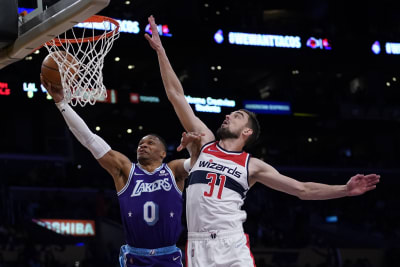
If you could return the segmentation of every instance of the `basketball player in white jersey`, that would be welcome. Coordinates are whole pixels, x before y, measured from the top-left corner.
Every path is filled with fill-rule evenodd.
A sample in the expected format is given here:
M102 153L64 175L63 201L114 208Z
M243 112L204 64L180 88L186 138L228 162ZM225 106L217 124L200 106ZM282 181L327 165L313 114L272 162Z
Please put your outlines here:
M241 208L246 194L250 187L257 182L269 187L298 197L307 200L321 200L360 195L375 188L380 179L380 175L372 174L367 175L359 174L355 175L344 185L331 185L309 182L301 182L281 174L273 167L243 151L244 147L256 141L259 134L259 124L253 113L243 109L235 111L227 115L217 133L219 141L215 141L215 137L211 130L196 116L185 98L183 89L169 62L165 51L160 40L154 18L150 15L149 20L152 31L152 37L145 35L150 45L157 53L163 82L168 98L172 104L181 123L187 132L203 133L201 152L190 173L187 191L187 206L188 242L186 252L187 266L212 267L246 267L255 265L249 246L248 238L243 232L242 224L246 218L246 213Z

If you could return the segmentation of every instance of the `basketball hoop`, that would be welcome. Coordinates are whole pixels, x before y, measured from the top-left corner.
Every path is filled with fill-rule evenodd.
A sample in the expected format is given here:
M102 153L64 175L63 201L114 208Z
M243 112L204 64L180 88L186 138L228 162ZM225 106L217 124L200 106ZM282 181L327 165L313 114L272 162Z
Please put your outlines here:
M115 39L119 38L119 24L116 20L103 16L95 15L48 42L44 45L53 59L57 63L61 78L61 82L64 90L64 99L74 107L79 103L82 107L88 103L94 105L96 100L104 98L107 96L106 88L103 84L103 76L102 71L104 64L104 58L111 48ZM71 55L77 60L72 66L65 67L65 65ZM67 53L52 53L63 51Z

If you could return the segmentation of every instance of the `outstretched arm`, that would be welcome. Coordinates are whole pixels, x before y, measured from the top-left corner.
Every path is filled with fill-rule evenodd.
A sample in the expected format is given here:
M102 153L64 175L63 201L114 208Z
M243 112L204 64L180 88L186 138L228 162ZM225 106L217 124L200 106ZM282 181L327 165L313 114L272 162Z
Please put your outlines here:
M73 109L64 101L63 90L52 85L44 79L41 74L41 81L49 93L53 98L57 106L71 131L81 144L87 148L99 162L101 166L111 174L114 180L117 191L120 191L126 183L129 176L131 166L131 162L127 157L120 153L111 149L111 148L102 138L91 132L85 123Z
M177 149L177 151L181 151L185 148L188 149L190 156L187 160L184 159L174 160L168 163L169 166L173 172L178 186L181 191L183 191L185 179L187 178L191 168L197 160L198 156L200 152L201 145L200 144L203 134L194 133L192 132L188 133L184 132L181 139L181 143Z
M197 160L200 153L201 147L201 141L205 134L193 132L184 132L182 135L181 142L177 149L177 151L181 151L185 148L189 151L190 157L190 164L189 169L191 169Z
M184 132L182 135L181 143L176 150L180 151L185 148L189 151L190 158L186 159L180 159L174 160L168 163L168 165L171 169L174 174L176 183L181 191L183 191L185 184L185 180L188 176L190 170L196 161L200 153L200 148L201 148L200 144L203 134L195 133L188 133Z
M380 180L380 176L375 174L370 174L366 175L358 174L354 176L348 181L346 185L331 185L309 182L301 182L281 174L271 166L259 159L251 158L249 167L250 177L250 184L254 185L257 181L273 189L287 193L298 197L304 200L321 200L338 198L348 196L355 196L363 194L368 191L375 189L377 184Z
M184 91L182 86L171 65L161 42L154 17L150 16L148 20L150 24L152 32L152 37L145 33L145 37L148 41L150 45L157 53L162 78L168 99L172 104L181 123L187 132L200 132L206 134L202 139L202 144L212 141L215 139L214 135L208 128L194 113L192 109L186 100L184 95Z

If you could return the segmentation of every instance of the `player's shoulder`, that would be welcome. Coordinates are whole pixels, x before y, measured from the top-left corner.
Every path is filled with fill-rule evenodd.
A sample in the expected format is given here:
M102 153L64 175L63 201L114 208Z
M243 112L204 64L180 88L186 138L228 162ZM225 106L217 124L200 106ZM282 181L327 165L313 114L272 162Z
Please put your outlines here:
M171 171L173 175L177 182L179 182L183 181L187 178L188 174L185 169L184 167L184 163L186 159L177 159L171 161L166 164Z
M253 174L261 171L265 171L274 170L274 167L269 164L258 158L252 157L250 157L248 166L250 174Z
M174 159L176 160L172 160L165 164L172 170L174 170L179 167L183 166L184 162L187 159Z
M258 168L262 161L259 159L254 157L250 157L248 166L250 171L250 169Z
M262 162L262 160L258 158L254 157L250 157L249 162L249 164L257 164L261 162Z
M263 160L262 159L251 156L249 160L249 164L253 165L254 166L268 166L272 167L272 166Z

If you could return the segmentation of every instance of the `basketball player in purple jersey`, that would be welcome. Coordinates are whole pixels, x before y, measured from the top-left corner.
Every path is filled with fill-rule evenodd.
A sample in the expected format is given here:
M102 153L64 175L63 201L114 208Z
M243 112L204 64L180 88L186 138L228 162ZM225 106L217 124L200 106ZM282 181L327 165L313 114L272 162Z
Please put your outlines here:
M162 138L154 134L147 135L140 140L137 150L137 157L138 163L133 163L124 155L111 149L109 145L101 138L91 132L85 123L64 100L63 90L51 85L41 77L42 83L53 98L58 108L61 112L69 128L74 135L93 155L97 159L101 166L109 172L113 178L118 195L122 220L127 244L121 247L120 256L120 266L134 267L138 266L165 267L182 266L182 255L180 249L175 246L181 232L182 194L185 180L188 174L184 167L190 165L189 160L181 159L172 161L167 164L163 163L166 153L166 145ZM200 139L194 135L183 134L182 145L177 150L181 150L187 144Z
M145 35L150 45L157 53L162 78L168 98L172 104L181 123L187 132L203 133L200 155L190 170L189 184L187 188L187 203L186 208L188 232L188 242L186 250L187 267L241 267L254 266L254 260L250 251L248 239L244 233L242 224L246 218L246 212L241 207L247 192L251 186L258 182L277 190L296 196L301 199L318 200L360 195L375 188L380 179L380 175L372 174L367 175L359 174L352 177L346 185L329 185L309 182L303 183L279 173L275 168L243 151L244 147L255 142L259 134L259 124L254 113L241 109L228 114L217 132L219 141L215 141L215 136L207 126L196 116L185 98L183 88L172 68L161 42L153 16L149 16L149 21L152 31L152 37Z

